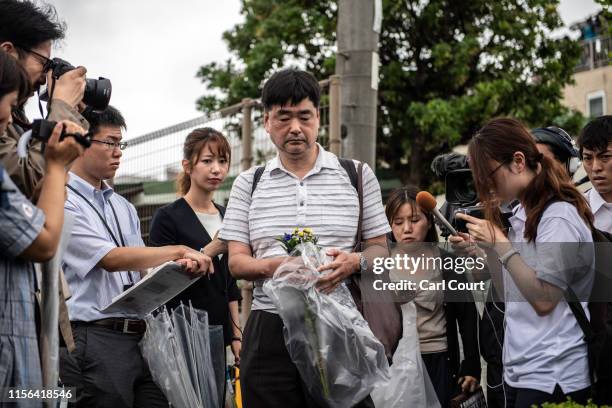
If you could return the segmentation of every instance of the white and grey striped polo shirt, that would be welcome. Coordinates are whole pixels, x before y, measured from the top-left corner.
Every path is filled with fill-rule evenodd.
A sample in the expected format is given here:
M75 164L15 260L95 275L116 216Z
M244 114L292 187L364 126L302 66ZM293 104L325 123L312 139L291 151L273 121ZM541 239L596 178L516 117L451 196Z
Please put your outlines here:
M241 242L251 246L255 258L260 259L287 255L281 245L275 238L291 232L295 227L310 227L319 239L318 244L325 248L337 248L350 252L355 244L359 212L358 196L347 174L334 154L326 151L318 144L319 153L313 169L301 180L284 168L278 156L268 162L252 197L251 189L255 171L254 167L240 174L234 182L219 237L224 240ZM384 212L379 184L371 168L364 163L363 170L364 203L363 238L368 239L383 235L390 231ZM262 285L265 280L255 281L252 310L263 310L276 312L273 303L263 292Z

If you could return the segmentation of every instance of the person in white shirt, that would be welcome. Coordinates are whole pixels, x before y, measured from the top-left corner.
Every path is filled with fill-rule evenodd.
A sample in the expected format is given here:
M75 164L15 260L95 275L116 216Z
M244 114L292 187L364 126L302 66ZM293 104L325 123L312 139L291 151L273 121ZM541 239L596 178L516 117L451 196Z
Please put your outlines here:
M468 156L478 194L485 208L485 220L461 214L456 216L466 220L469 233L452 238L452 242L471 241L485 249L493 282L505 298L505 332L503 348L504 390L507 408L539 406L545 402L560 403L571 397L573 401L585 404L590 396L590 380L587 350L582 331L563 294L573 291L580 301L587 299L593 285L594 273L594 249L592 243L593 216L585 199L569 179L563 166L540 153L528 129L518 120L502 118L489 121L472 139L468 148ZM514 209L510 220L511 227L505 232L499 209L499 202L508 202L516 199L521 202ZM587 302L580 303L588 316Z
M606 115L593 120L584 127L579 137L578 142L584 168L593 187L585 193L594 216L594 225L599 230L612 233L612 115Z
M355 247L360 209L358 194L338 158L318 144L320 89L318 82L310 73L296 69L284 69L273 74L264 85L261 99L264 106L264 126L276 148L278 155L266 163L257 185L255 181L255 167L240 174L234 181L219 238L228 242L229 268L233 277L254 282L252 311L245 325L240 365L242 402L248 408L320 407L321 395L311 395L295 364L291 359L283 337L283 322L273 302L263 291L263 283L272 276L288 255L276 238L295 228L311 228L319 239L317 244L334 259L332 263L321 266L320 270L334 270L318 279L318 289L325 293L332 291L353 274L368 270L363 254L350 252ZM363 167L363 215L362 232L366 245L386 245L386 234L391 231L384 213L379 184L372 169L366 163ZM369 396L354 407L366 408L374 406Z

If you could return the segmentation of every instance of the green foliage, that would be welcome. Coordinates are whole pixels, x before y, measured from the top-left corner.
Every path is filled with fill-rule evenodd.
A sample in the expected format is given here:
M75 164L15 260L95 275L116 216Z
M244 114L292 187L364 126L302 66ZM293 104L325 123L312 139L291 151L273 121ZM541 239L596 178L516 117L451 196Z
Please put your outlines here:
M307 69L319 79L325 79L334 73L335 63L335 44L337 16L337 8L334 1L308 0L243 0L241 11L246 20L223 34L223 38L233 55L231 59L223 64L214 62L201 67L197 75L212 93L197 100L198 109L208 112L236 103L247 97L253 98L259 96L262 82L272 72L283 67L288 63ZM219 90L223 96L219 97Z
M603 13L602 17L607 26L608 31L608 35L612 36L612 24L609 23L612 21L612 0L596 0L596 2L602 6Z
M569 398L568 401L558 404L548 403L544 403L541 408L596 408L601 406L595 404L589 400L589 401L586 406L570 400Z
M404 181L430 187L434 181L429 166L434 156L466 141L488 119L509 114L525 121L531 126L558 125L576 133L584 121L580 114L568 111L560 102L563 87L570 82L581 51L577 42L566 38L550 38L548 34L562 25L557 9L558 1L542 0L473 0L467 1L445 0L383 0L383 20L380 38L380 70L377 157ZM334 73L337 2L333 0L243 0L242 13L246 20L225 33L223 37L233 54L232 59L223 64L211 63L201 68L198 75L211 92L198 101L199 110L210 111L259 94L262 81L273 71L287 65L295 65L308 69L320 80Z

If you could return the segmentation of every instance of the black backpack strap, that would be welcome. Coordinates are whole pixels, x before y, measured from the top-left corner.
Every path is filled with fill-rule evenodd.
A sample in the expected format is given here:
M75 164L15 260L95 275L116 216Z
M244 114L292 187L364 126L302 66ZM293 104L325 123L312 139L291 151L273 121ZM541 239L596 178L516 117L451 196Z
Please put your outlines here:
M354 161L350 159L342 158L338 158L338 160L340 164L344 169L347 173L351 182L352 186L354 187L357 192L358 190L358 175L355 166Z
M595 243L608 242L612 242L612 236L609 232L597 229L593 226L592 232L593 242Z
M356 170L354 160L343 158L338 158L340 164L344 168L348 175L352 185L358 193L359 209L358 227L357 227L355 251L359 251L357 247L361 245L362 239L363 210L363 182L362 175L363 163L360 161Z
M579 325L583 332L585 336L585 340L589 341L594 336L594 332L592 328L588 318L580 302L572 289L568 286L566 291L564 292L564 296Z
M265 169L264 165L256 168L254 175L251 191L251 197L256 189L256 188Z
M589 373L592 383L595 384L595 357L593 347L593 343L596 335L586 314L580 302L572 288L568 285L567 289L564 292L564 296L567 303L584 335L584 339L587 346L588 351Z

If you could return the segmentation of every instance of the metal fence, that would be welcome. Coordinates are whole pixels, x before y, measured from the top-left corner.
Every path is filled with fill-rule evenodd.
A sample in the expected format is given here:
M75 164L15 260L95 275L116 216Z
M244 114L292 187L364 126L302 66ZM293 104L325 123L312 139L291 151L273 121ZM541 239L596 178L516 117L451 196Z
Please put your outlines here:
M221 204L226 204L233 181L238 174L254 165L263 164L277 153L263 126L263 109L260 102L254 99L245 99L240 103L200 117L133 138L128 140L128 147L124 152L121 165L114 179L115 190L133 203L137 209L141 223L143 239L147 245L151 220L156 209L177 199L176 179L182 170L181 164L183 144L186 137L192 130L203 127L210 127L220 131L226 136L231 147L232 160L227 178L220 188L215 192L214 200ZM325 148L339 155L340 141L340 80L336 75L329 79L321 82L322 94L320 110L321 115L319 141Z

